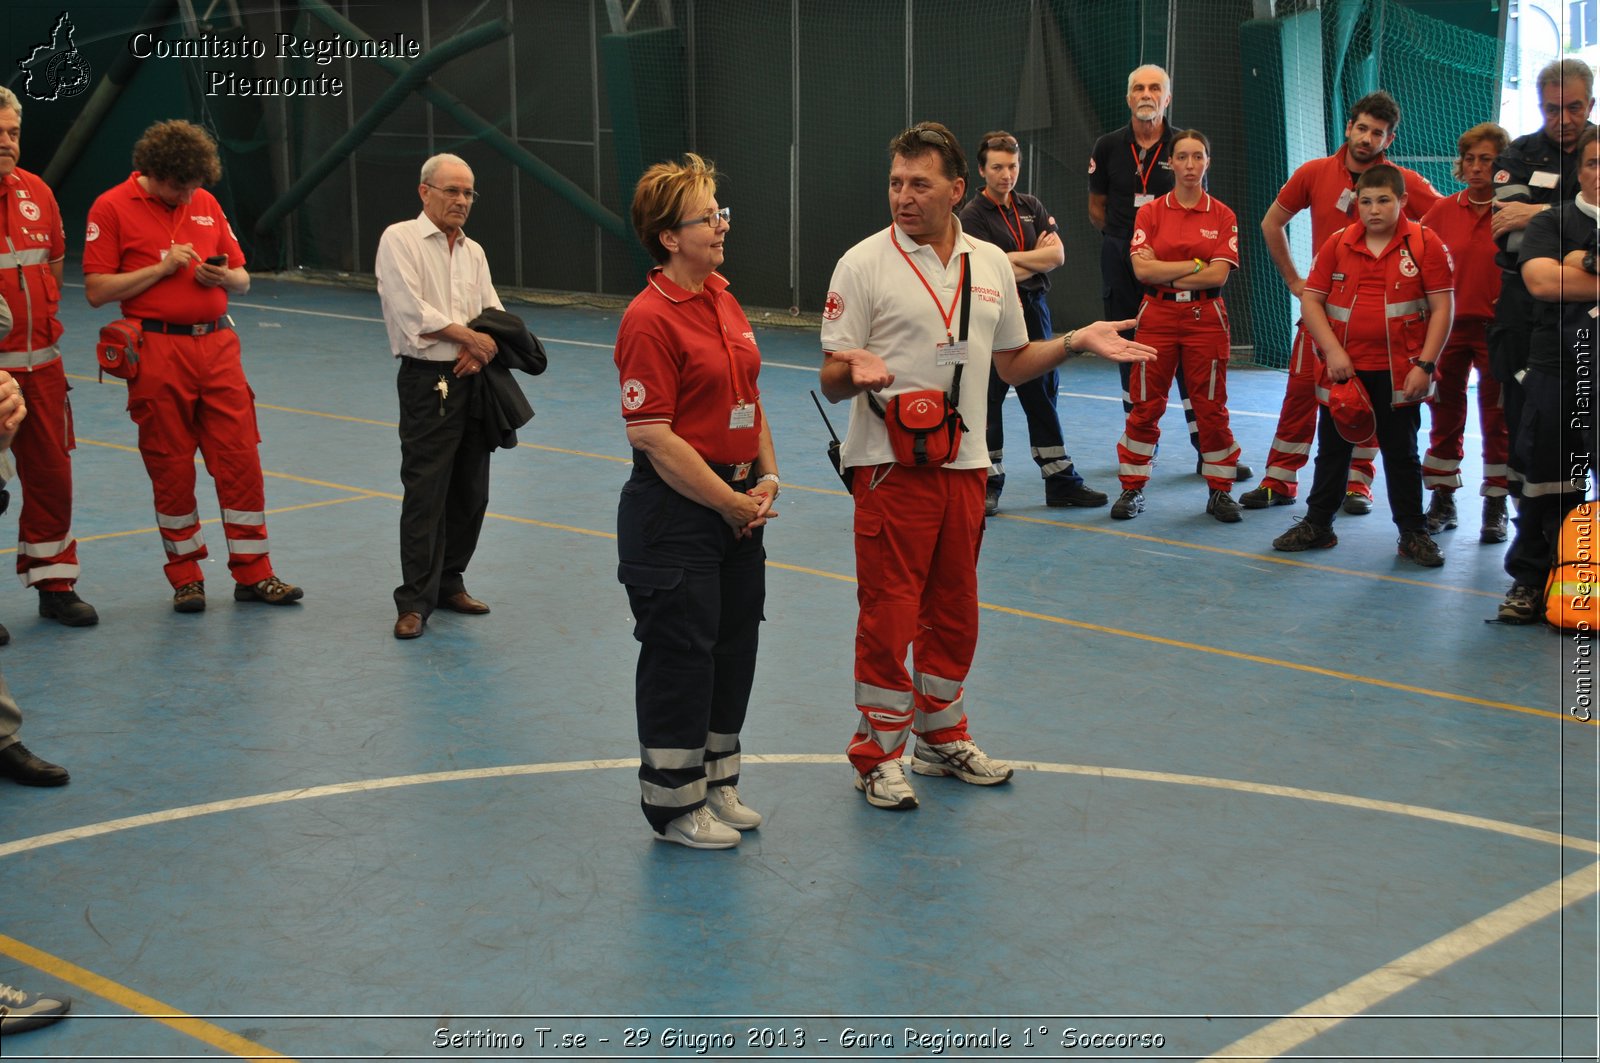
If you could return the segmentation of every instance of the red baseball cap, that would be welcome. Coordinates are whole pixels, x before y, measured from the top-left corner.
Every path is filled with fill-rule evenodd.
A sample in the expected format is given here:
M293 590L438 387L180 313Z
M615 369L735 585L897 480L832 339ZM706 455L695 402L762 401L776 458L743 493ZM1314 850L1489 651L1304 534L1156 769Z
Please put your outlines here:
M1357 376L1353 376L1341 383L1330 382L1328 386L1328 408L1339 434L1347 441L1355 445L1365 444L1371 440L1375 433L1375 418L1369 395Z

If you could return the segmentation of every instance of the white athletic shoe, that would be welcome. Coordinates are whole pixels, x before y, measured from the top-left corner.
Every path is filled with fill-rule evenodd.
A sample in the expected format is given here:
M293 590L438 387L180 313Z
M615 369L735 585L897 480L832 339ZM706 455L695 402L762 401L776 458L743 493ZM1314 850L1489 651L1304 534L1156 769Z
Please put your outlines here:
M717 820L740 831L757 829L763 821L761 814L744 804L735 785L718 786L714 785L708 788L707 805Z
M858 773L855 777L854 787L863 793L870 804L876 807L894 810L909 810L918 807L918 799L905 777L903 766L898 759L891 759L876 766L864 775Z
M976 785L987 786L1002 784L1011 779L1014 770L1007 764L990 758L969 740L935 744L918 740L914 750L912 764L913 771L919 774L934 776L952 775L965 782Z
M669 822L663 833L654 835L657 840L679 844L693 849L725 849L737 846L741 838L739 832L719 821L707 807L703 805L693 811L680 816Z

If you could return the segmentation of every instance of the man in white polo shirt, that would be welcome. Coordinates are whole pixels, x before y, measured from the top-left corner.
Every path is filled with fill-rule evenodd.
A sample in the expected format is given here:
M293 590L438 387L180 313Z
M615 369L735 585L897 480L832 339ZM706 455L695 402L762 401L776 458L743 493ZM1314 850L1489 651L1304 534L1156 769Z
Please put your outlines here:
M966 236L953 212L965 195L968 162L953 134L940 123L923 121L891 140L889 195L892 224L848 250L835 268L823 314L821 388L830 401L854 400L841 463L853 476L859 613L856 644L855 699L860 716L847 752L856 773L855 785L873 806L903 811L918 805L899 760L910 730L918 736L911 767L922 775L951 775L977 786L1009 781L1011 768L984 755L969 736L962 689L979 634L976 564L985 516L987 386L991 362L1002 379L1015 386L1058 367L1072 351L1088 351L1116 361L1149 360L1154 351L1117 335L1135 322L1101 322L1043 341L1029 342L1011 264L997 246ZM965 429L951 455L939 455L940 431L895 449L885 417L896 419L895 398L921 390L946 393ZM913 649L913 669L906 669L907 648Z

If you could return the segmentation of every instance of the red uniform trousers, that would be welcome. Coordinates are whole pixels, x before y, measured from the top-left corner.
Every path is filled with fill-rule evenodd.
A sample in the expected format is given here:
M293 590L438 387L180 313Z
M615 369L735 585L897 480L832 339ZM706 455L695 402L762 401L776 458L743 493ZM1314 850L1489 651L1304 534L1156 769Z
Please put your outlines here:
M1501 385L1488 370L1487 320L1457 319L1444 349L1439 353L1436 371L1437 391L1432 404L1430 444L1422 462L1423 487L1453 490L1461 486L1460 463L1464 455L1464 432L1467 416L1468 378L1474 366L1478 371L1478 411L1482 442L1482 484L1479 492L1485 497L1507 495L1508 438L1505 414L1501 400Z
M889 465L857 468L854 477L855 514L854 519L859 612L856 647L855 700L862 717L846 751L855 769L862 774L902 753L909 729L933 744L968 739L962 687L975 651L978 635L977 562L983 533L986 469L956 470ZM912 649L913 671L906 670L906 649Z
M18 524L19 543L16 570L24 586L46 591L70 591L80 574L76 541L71 532L73 498L70 452L76 444L65 372L59 357L30 371L18 369L8 370L21 388L28 411L11 444L23 499Z
M164 570L175 588L204 578L199 562L209 555L202 538L195 494L196 475L194 456L198 448L215 483L229 554L229 569L237 583L256 583L273 575L265 526L263 481L257 449L259 441L253 394L243 373L238 336L230 328L200 336L176 336L146 331L137 376L129 382L129 413L138 427L140 452L152 482L158 527L169 559Z
M1297 325L1285 395L1261 485L1290 498L1296 496L1298 470L1308 462L1316 432L1318 409L1315 388L1319 358L1303 325ZM1375 459L1378 452L1376 438L1354 448L1346 490L1370 498Z
M1136 341L1156 348L1159 356L1153 361L1134 364L1129 379L1129 396L1132 403L1122 438L1118 441L1119 477L1124 490L1142 490L1149 477L1150 463L1160 437L1159 422L1167 407L1169 393L1175 374L1182 373L1194 417L1203 472L1212 489L1231 490L1235 480L1235 470L1240 451L1231 432L1226 402L1226 369L1229 357L1229 331L1224 304L1220 298L1181 303L1147 296L1139 312Z

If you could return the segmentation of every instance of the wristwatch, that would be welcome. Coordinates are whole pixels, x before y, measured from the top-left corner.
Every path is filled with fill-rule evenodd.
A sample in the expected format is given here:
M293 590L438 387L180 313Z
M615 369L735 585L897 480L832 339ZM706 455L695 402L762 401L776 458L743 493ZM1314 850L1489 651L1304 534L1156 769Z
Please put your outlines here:
M1585 254L1581 260L1581 265L1584 270L1592 274L1597 274L1596 261L1596 254L1592 251Z
M1420 369L1427 375L1431 376L1435 372L1436 364L1434 361L1426 361L1414 356L1409 359L1410 364Z

